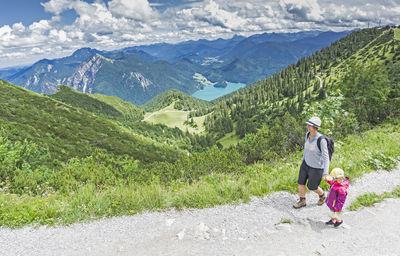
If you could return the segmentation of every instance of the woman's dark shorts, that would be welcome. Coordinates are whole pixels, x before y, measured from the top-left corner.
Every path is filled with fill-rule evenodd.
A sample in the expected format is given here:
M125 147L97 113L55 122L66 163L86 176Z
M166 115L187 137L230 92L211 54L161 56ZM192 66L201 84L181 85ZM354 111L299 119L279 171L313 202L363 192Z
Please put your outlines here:
M298 180L298 184L301 185L305 185L308 179L308 181L307 186L309 190L317 190L322 178L323 173L323 169L313 168L307 165L304 160L303 161L300 168Z

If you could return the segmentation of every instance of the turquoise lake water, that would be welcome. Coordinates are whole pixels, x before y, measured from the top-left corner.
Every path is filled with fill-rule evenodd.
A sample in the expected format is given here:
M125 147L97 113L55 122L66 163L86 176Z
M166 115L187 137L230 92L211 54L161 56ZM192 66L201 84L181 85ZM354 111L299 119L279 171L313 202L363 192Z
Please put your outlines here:
M226 88L217 88L213 86L205 86L203 90L200 90L196 92L192 95L192 97L208 101L210 101L227 94L235 91L245 86L246 86L246 84L240 83L233 83L227 82L227 84L228 84Z

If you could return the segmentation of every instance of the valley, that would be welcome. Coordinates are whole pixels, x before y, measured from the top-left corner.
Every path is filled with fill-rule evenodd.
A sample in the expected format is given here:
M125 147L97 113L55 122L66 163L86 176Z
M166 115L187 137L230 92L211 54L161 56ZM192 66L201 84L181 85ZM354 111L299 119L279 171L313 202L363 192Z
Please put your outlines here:
M300 60L275 74L212 101L200 100L174 89L163 92L139 107L117 97L93 93L83 93L68 86L58 86L54 94L42 95L4 81L0 81L0 147L1 157L0 226L17 228L29 225L63 225L112 217L132 215L149 211L192 208L206 208L229 204L246 203L254 197L263 197L282 190L293 195L297 189L296 179L304 141L304 120L311 115L320 115L324 125L321 131L335 139L335 153L330 166L341 166L353 180L379 169L390 170L397 168L400 153L399 128L399 62L400 46L396 36L398 28L386 27L355 31L326 48Z
M188 41L175 44L159 44L130 47L110 52L87 48L76 50L72 55L58 59L44 59L24 68L0 70L0 78L38 93L45 94L51 94L56 93L58 85L66 85L84 93L97 93L112 96L116 96L135 105L142 105L161 93L173 89L177 89L189 95L199 91L206 85L215 85L228 81L232 83L249 84L269 76L301 58L309 55L351 32L313 31L311 32L259 34L248 37L241 37L237 36L230 39ZM207 95L208 100L214 99Z
M29 0L17 1L5 0L1 2L0 29L0 256L151 255L256 255L355 255L398 255L400 220L396 214L400 209L400 1L301 1L289 0L269 1L251 0L235 1L213 0Z

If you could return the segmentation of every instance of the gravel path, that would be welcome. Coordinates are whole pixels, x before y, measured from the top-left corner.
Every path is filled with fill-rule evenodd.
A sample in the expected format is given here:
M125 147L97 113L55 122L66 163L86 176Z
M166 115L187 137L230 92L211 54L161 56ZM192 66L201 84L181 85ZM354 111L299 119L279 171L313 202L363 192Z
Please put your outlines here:
M355 212L346 211L343 215L344 224L338 228L328 227L324 223L328 218L328 207L315 205L318 198L315 194L307 194L307 207L296 210L291 207L298 196L283 192L279 192L262 198L253 198L249 204L226 205L208 209L175 211L139 214L134 216L118 217L87 223L80 223L65 227L49 228L45 227L35 228L28 227L14 230L0 228L0 256L15 255L133 255L337 255L339 249L341 255L400 255L400 219L397 215L400 211L400 199L388 199L374 207L365 208ZM367 174L350 185L348 200L345 206L349 206L356 197L365 193L374 192L379 194L393 189L400 185L400 167L392 171L379 171ZM290 224L279 224L282 218L290 219L294 222Z

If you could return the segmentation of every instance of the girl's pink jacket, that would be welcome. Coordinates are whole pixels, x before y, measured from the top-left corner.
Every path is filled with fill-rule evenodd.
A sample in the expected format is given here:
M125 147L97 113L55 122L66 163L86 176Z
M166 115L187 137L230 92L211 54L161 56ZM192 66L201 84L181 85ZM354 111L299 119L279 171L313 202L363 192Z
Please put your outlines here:
M333 180L334 181L327 181L331 186L328 197L327 198L325 202L330 209L336 212L340 212L341 211L346 200L347 194L347 190L349 186L349 179L347 176L344 181L340 183L337 182Z

